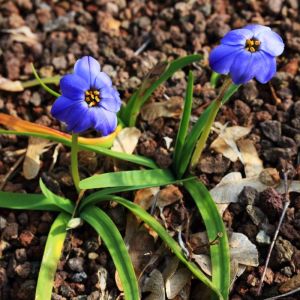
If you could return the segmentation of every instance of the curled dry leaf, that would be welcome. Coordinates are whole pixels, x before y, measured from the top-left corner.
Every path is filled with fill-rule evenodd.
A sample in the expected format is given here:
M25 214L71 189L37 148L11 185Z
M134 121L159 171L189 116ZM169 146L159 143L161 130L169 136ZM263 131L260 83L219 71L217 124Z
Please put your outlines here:
M219 210L222 215L224 211L229 204L230 203L238 201L238 196L245 186L250 186L254 188L259 192L261 192L270 187L264 183L260 182L260 175L250 178L242 178L242 174L238 172L232 172L223 177L220 183L210 190L210 193L212 197L217 204ZM289 183L289 192L296 192L300 193L300 181L294 180ZM284 193L284 181L282 180L279 182L281 183L276 186L276 190L281 193Z
M148 123L152 123L156 118L163 117L167 117L178 118L181 116L183 107L183 100L181 97L173 96L175 97L171 97L169 100L162 102L158 102L150 103L144 106L141 110L141 115L144 120L150 122Z
M11 34L11 40L27 44L28 46L32 46L38 44L38 36L34 33L31 30L28 26L24 26L14 29L5 29L1 31L7 33Z
M229 237L229 244L231 261L232 279L233 280L244 272L246 266L258 266L258 252L256 246L249 240L247 236L241 233L233 232ZM192 254L193 259L200 267L205 273L211 276L211 263L209 254L208 243L206 232L199 232L191 235L191 245L193 249L197 249L197 252L201 252L201 254Z
M54 143L50 142L47 140L39 138L33 137L29 137L29 138L26 155L23 164L23 174L26 179L30 180L36 177L37 176L40 169L40 157L44 152L48 150L48 148L54 144Z
M227 127L218 122L216 122L213 129L219 133L219 135L216 140L214 140L210 147L210 148L219 153L220 153L227 158L234 162L238 159L243 162L242 156L237 146L236 141L244 137L250 133L251 129L252 128L248 128L240 126Z
M189 270L185 268L179 268L173 275L166 280L166 291L167 297L168 299L172 299L176 297L182 290L191 280L191 274Z
M127 127L123 129L122 129L116 137L113 143L113 145L111 149L115 151L131 154L133 153L136 147L141 134L140 130L134 127Z
M145 281L143 285L142 290L144 292L150 292L151 294L147 297L144 299L149 300L165 300L165 293L164 282L162 274L159 270L155 269L150 273L150 275Z
M249 240L247 236L241 233L233 232L229 239L230 255L232 260L235 260L240 264L248 266L258 266L259 262L258 261L258 251L255 245Z
M238 142L238 146L242 156L242 161L244 165L245 169L245 173L247 178L252 177L254 177L260 174L263 169L263 163L261 159L259 157L256 149L252 140L248 139L243 139Z
M183 197L182 193L181 192L177 186L173 185L168 185L159 192L157 202L157 206L161 208L172 204L176 202L181 200Z
M10 92L20 92L24 90L24 89L21 82L17 80L18 81L12 81L3 77L0 76L0 90L2 90Z

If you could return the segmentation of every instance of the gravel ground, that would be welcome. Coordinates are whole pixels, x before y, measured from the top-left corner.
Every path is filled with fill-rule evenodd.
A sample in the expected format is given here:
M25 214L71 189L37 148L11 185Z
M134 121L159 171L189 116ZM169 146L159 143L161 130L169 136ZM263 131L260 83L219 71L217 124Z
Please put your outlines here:
M199 0L183 2L171 1L127 1L123 0L69 1L42 1L18 0L14 1L0 1L0 75L13 80L27 80L33 77L30 65L32 61L42 76L69 73L77 59L84 55L91 55L98 59L104 71L110 75L125 101L140 84L149 70L160 61L173 59L188 54L203 53L203 60L191 67L195 75L193 121L216 95L209 83L211 72L207 61L209 52L230 29L238 28L250 23L260 23L271 27L283 37L286 47L283 55L278 58L278 72L269 84L263 85L253 81L244 86L220 112L218 121L229 126L239 125L252 127L249 138L253 141L265 167L288 169L290 179L300 180L299 152L300 140L300 81L299 64L300 42L299 2L295 0L235 1L218 0L212 1ZM55 217L54 213L23 212L0 209L1 244L0 251L0 299L34 300L35 286L43 250L49 229ZM53 299L100 299L100 294L105 292L107 299L116 299L120 294L114 279L114 266L106 249L96 235L88 226L85 225L68 236L61 261L56 276ZM258 299L256 293L269 245L258 243L255 238L261 227L261 223L254 223L245 206L251 203L270 224L267 232L272 236L282 210L283 196L271 188L263 192L244 190L239 203L231 204L224 214L224 218L230 230L246 234L259 250L259 267L247 267L246 272L234 283L230 299ZM262 298L284 292L282 284L300 273L300 194L291 193L291 204L281 230L271 259ZM52 118L49 112L54 99L40 88L32 88L20 93L0 92L0 111L55 128L65 130L60 123ZM175 138L178 126L178 119L161 117L149 122L139 119L137 127L143 131L136 152L152 158L162 167L168 167L171 162L171 154L163 138ZM54 147L42 155L42 165L40 173L44 181L55 193L74 199L75 195L69 173L70 154L68 148L60 147L58 161L54 168L49 173ZM197 176L211 188L217 184L225 174L234 171L244 172L243 164L233 162L207 149L197 168ZM0 136L0 183L22 154L22 149L26 149L28 139L11 136ZM157 90L150 101L156 102L162 101L167 97L183 97L186 85L186 69L173 75L166 85ZM38 179L27 180L21 175L21 163L4 187L3 191L39 193ZM101 169L107 171L112 169L114 163L109 159L83 153L81 157L81 176L86 177ZM176 222L186 222L181 213L184 207L192 215L196 208L184 193L185 204L174 204L163 211L169 228L174 228ZM27 25L37 36L38 40L21 42L3 29L17 29ZM123 208L106 205L105 209L112 217L122 232L127 225ZM193 280L189 288L189 296L175 299L197 299L198 283ZM149 246L156 252L162 243L152 241ZM200 220L193 216L191 227L192 232ZM300 293L290 296L283 299L299 299ZM101 285L101 278L105 278L105 286ZM162 256L156 264L165 260ZM300 287L300 278L296 279Z

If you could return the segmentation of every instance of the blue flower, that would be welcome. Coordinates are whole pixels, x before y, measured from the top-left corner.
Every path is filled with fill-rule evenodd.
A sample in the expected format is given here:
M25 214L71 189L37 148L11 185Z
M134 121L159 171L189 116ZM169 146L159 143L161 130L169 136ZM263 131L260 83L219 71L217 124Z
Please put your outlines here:
M226 74L230 73L231 78L235 84L242 84L247 82L255 77L259 82L264 83L268 82L273 77L276 72L276 57L282 53L284 49L284 44L280 36L268 27L260 25L252 24L240 29L232 30L225 35L221 41L221 44L212 51L209 58L209 62L212 69L217 73Z
M67 124L67 130L77 133L82 132L90 128L94 128L105 136L111 133L116 129L117 123L117 118L116 113L120 110L121 102L118 91L112 85L111 80L107 74L100 71L100 65L92 56L86 56L76 61L74 68L74 73L66 75L60 80L60 86L62 94L55 102L51 110L52 115L59 120Z

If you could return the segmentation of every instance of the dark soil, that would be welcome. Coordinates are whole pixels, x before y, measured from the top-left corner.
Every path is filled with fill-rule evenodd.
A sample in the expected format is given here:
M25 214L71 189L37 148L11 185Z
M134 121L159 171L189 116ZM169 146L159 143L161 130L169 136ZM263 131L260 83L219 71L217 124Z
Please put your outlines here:
M275 167L280 171L289 169L289 179L300 180L300 76L299 69L300 37L299 4L297 0L231 1L221 0L212 1L200 0L184 2L170 1L127 1L123 0L71 1L45 1L16 0L0 2L0 29L12 29L27 26L38 35L39 43L30 44L14 41L7 32L0 32L0 75L13 80L25 80L33 78L30 63L34 63L41 76L70 73L76 60L85 55L91 55L98 59L104 71L111 76L122 97L126 101L152 67L160 61L171 60L191 53L202 53L204 58L201 62L190 66L195 75L193 121L216 95L209 83L211 72L207 60L209 52L230 29L238 28L250 23L260 23L271 27L283 37L286 47L283 55L278 58L278 72L269 84L263 85L253 81L245 85L219 113L218 121L232 125L252 126L250 137L254 142L265 167ZM48 232L56 214L45 212L14 211L1 209L0 214L1 241L0 246L0 299L29 300L34 298L35 285ZM115 300L120 294L115 282L115 271L113 263L105 247L91 228L85 225L68 235L63 254L56 276L53 299L100 299L101 292L105 291ZM259 250L259 268L248 267L243 275L234 283L230 299L258 299L256 292L266 258L269 245L259 244L255 238L262 225L253 223L244 205L247 201L259 208L272 226L268 228L270 236L274 233L282 208L282 196L271 188L262 193L244 192L240 203L230 205L225 214L229 229L246 234ZM282 284L300 272L300 194L291 194L291 204L279 235L267 274L262 298L277 295L284 292ZM49 114L54 98L40 88L32 88L20 93L0 92L0 111L31 121L64 130L61 124ZM163 137L175 138L180 120L169 118L159 118L150 124L139 118L137 126L143 132L136 152L152 158L160 165L166 168L171 162L171 154ZM60 147L58 161L49 173L54 147L42 155L42 166L39 174L51 191L75 200L75 193L69 173L70 152L68 148ZM210 188L217 184L224 175L232 171L244 172L242 163L232 163L220 155L207 150L197 169L197 175ZM0 136L0 184L27 147L28 139L14 136ZM166 222L171 232L179 223L186 223L185 206L188 215L192 216L191 230L199 230L199 222L194 205L184 193L182 203L169 206L164 211ZM182 72L176 73L165 86L159 88L150 101L163 101L167 97L184 97L188 67ZM5 183L3 191L39 193L38 178L28 181L22 175L22 163ZM97 170L110 171L115 163L106 158L85 154L81 158L81 178L90 176ZM104 208L112 217L122 233L126 225L125 211L119 207L112 207L107 204ZM177 299L198 299L199 285L194 279L190 285L190 297ZM158 250L162 242L158 241L153 245L153 253ZM300 299L299 292L284 299ZM159 259L163 264L165 252ZM133 195L129 193L126 198L132 199Z

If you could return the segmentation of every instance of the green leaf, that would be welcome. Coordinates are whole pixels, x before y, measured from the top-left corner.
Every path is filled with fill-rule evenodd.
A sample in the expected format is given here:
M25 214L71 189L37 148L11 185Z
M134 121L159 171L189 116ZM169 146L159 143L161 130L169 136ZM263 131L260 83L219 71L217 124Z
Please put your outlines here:
M197 61L201 59L201 55L190 55L185 57L177 59L170 63L169 67L165 70L158 78L158 74L165 66L164 63L160 63L158 67L159 68L158 72L155 69L154 76L151 74L146 79L146 83L144 82L141 87L137 92L133 94L125 108L123 108L120 115L125 124L131 127L135 126L137 117L140 112L141 108L152 94L158 86L167 80L177 71L192 63ZM159 78L154 81L153 78L154 77L154 79Z
M37 79L25 81L21 82L23 88L28 88L36 86L42 84L40 83L41 81L45 84L50 84L59 85L59 84L61 77L60 75L54 75L56 76L41 78L38 81Z
M81 212L80 216L94 228L103 240L112 258L117 270L124 292L126 300L140 300L139 293L138 283L131 260L125 244L116 226L113 222L108 216L108 215L98 208L93 206L88 206Z
M188 130L191 113L192 107L193 93L193 89L194 79L192 71L190 71L189 74L187 86L187 89L183 113L180 123L175 146L173 163L175 167L175 170L177 170L180 163L180 159Z
M74 209L74 203L70 201L71 200L59 196L50 191L43 182L41 178L40 177L39 183L41 190L44 195L47 199L53 203L62 210L68 213L72 214Z
M223 300L222 296L216 287L197 266L196 264L186 259L178 243L171 237L160 223L153 217L143 209L139 206L121 197L111 195L107 195L105 199L99 199L98 202L106 201L111 200L109 201L114 201L122 205L131 211L135 215L152 228L168 246L178 258L194 275L196 277L209 287ZM94 211L94 207L89 210Z
M92 205L96 204L100 199L104 199L105 200L107 195L115 194L121 192L137 190L147 188L158 186L156 182L152 183L146 183L142 185L121 186L103 189L99 191L93 193L83 199L82 200L79 207L78 211L81 211L85 206ZM194 177L189 177L191 178L187 178L178 180L171 181L165 184L180 184L185 181L194 179ZM162 185L161 183L160 186Z
M51 227L47 240L39 273L38 278L35 297L35 300L51 300L52 292L57 266L59 262L61 256L64 243L66 236L66 226L71 216L64 213L60 213L55 220Z
M212 267L212 282L222 294L224 299L228 299L230 282L230 262L229 245L225 227L216 205L210 194L204 185L196 179L190 181L186 181L184 185L194 200L203 219L207 232L208 237L210 242L214 241L221 233L223 235L218 238L218 242L210 246L210 250Z
M202 133L209 118L211 112L214 106L213 101L204 111L199 118L189 134L187 135L185 143L182 151L183 155L178 160L176 171L179 178L183 176L186 171L188 167L193 153L196 145ZM239 89L240 85L231 84L227 90L222 100L222 104L225 104L235 92Z
M210 79L210 83L213 88L216 88L219 78L220 80L221 74L214 72L213 71Z
M150 159L142 156L123 153L107 149L103 147L91 145L87 145L79 144L79 150L85 150L92 151L96 153L108 156L114 158L118 159L123 160L150 168L154 169L158 166ZM23 136L29 136L38 137L61 143L68 146L71 146L71 142L63 138L51 135L51 134L36 133L28 132L21 132L17 131L0 129L0 134L13 134Z
M0 207L3 208L22 210L30 210L53 211L62 211L61 207L54 202L50 199L41 194L32 194L18 193L4 192L0 191Z
M183 148L181 157L178 160L176 171L180 179L183 176L187 169L189 165L195 146L198 140L202 133L207 120L208 120L209 114L213 107L213 103L211 103L205 110L201 115L194 126L193 127L191 131L187 136Z
M155 169L153 170L144 170L130 171L126 171L107 173L92 176L81 181L80 181L79 185L80 189L90 189L111 187L134 186L142 186L147 184L157 186L169 184L175 180L172 174L169 170L165 169Z
M225 104L231 97L239 88L242 85L237 85L232 83L228 88L226 91L222 100L222 104Z
M47 86L43 80L41 79L36 71L36 70L33 64L31 64L32 70L34 75L36 79L43 88L46 91L52 95L56 97L60 97L61 95Z
M96 153L108 156L114 158L130 162L139 165L153 169L158 168L158 167L152 160L148 158L143 156L124 153L107 149L102 147L91 145L85 145L79 144L79 148L83 150L87 150L92 151Z

